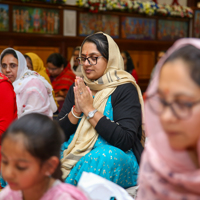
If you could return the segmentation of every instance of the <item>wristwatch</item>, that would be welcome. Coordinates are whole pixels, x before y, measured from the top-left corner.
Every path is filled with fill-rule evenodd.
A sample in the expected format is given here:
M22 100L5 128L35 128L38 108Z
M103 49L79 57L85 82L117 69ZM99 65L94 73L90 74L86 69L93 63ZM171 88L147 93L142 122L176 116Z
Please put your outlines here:
M94 117L94 115L98 110L96 110L96 109L88 113L87 120L93 117Z

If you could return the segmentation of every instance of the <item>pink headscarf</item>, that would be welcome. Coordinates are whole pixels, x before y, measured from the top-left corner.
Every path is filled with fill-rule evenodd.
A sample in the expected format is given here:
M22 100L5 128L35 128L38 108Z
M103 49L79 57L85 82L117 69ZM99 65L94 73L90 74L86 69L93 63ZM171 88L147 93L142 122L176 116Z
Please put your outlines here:
M137 200L144 200L148 199L153 200L200 200L200 169L197 169L186 151L176 151L171 148L169 144L167 136L164 131L159 120L159 116L154 114L149 107L147 103L145 106L145 120L147 135L149 139L143 153L142 158L139 175L139 187L138 196ZM151 95L157 91L159 80L160 70L164 63L167 58L175 51L186 45L192 45L199 49L200 49L200 39L181 39L176 42L167 52L165 56L160 60L156 67L156 70L154 78L147 91L147 96ZM198 160L200 164L200 141L198 141L197 149L198 155Z

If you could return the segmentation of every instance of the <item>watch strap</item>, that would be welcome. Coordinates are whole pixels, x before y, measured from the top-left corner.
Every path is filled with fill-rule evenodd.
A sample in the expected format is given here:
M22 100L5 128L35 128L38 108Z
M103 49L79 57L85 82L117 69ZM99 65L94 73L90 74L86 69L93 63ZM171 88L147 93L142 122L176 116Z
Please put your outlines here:
M87 120L93 117L94 115L98 110L96 109L88 113Z

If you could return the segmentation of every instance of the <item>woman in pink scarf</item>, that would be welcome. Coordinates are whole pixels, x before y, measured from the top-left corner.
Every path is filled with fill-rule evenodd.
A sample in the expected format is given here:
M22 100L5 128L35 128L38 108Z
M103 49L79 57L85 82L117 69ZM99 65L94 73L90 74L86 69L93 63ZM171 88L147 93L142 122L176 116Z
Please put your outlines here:
M147 99L145 107L146 115L146 128L148 137L148 141L142 157L139 176L139 188L137 200L200 200L200 110L200 39L181 39L174 44L168 51L166 55L160 60L156 67L155 75L147 91Z

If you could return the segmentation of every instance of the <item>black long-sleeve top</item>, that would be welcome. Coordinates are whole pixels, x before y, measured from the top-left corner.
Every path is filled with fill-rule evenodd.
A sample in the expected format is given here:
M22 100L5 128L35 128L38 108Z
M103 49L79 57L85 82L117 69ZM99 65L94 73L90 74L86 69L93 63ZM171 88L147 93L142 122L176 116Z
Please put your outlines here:
M133 84L129 83L118 86L111 96L111 101L113 109L113 117L114 121L112 121L105 116L100 119L97 124L95 128L98 134L102 136L107 142L114 146L119 148L124 151L131 149L136 141L136 136L140 140L142 135L141 122L142 117L141 116L141 107L138 96L137 90ZM72 124L69 119L67 113L71 112L71 109L74 104L74 99L73 84L69 90L62 108L58 116L60 126L64 131L67 141L71 134L72 134L76 131L77 125Z

